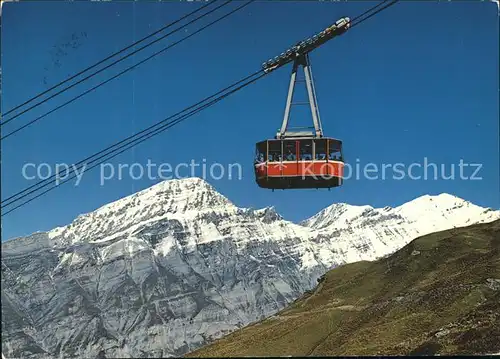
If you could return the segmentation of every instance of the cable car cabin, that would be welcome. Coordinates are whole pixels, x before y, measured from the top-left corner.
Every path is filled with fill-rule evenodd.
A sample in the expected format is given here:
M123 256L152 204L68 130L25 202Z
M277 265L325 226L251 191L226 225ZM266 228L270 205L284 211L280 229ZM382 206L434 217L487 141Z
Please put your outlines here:
M342 142L338 140L329 138L308 138L275 139L259 142L256 146L255 174L257 183L261 188L274 189L281 189L330 188L340 186L342 181L344 165L342 151Z

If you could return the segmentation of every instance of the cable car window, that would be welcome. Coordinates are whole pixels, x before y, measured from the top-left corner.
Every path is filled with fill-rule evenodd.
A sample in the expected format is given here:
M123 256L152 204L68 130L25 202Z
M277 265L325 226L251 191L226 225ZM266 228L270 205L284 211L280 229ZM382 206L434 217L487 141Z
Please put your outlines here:
M255 161L258 163L264 162L266 161L266 157L267 143L266 141L262 142L261 142L256 145L256 152Z
M268 161L271 162L280 162L281 160L281 141L268 141L268 147L269 145L268 154Z
M283 157L285 161L295 161L296 159L296 141L294 140L290 140L286 141L285 139L283 147Z
M326 160L326 140L324 139L314 140L315 144L315 159L318 160Z
M342 159L341 146L341 142L336 140L329 140L329 160L337 160L341 161Z
M301 140L299 144L300 146L300 160L304 161L308 161L312 160L312 152L313 154L312 147L312 140Z

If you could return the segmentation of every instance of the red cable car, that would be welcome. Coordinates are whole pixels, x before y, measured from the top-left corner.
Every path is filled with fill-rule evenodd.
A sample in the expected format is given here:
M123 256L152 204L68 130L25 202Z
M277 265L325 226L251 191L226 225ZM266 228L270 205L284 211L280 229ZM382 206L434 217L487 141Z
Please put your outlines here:
M265 140L256 144L255 175L258 186L262 188L275 189L331 188L341 186L344 166L341 140L323 137L312 74L308 55L307 53L296 58L294 62L283 122L280 130L274 139ZM293 132L287 131L291 106L308 104L311 109L314 128L314 132ZM297 80L296 74L299 66L303 67L309 102L302 103L292 103L293 93Z

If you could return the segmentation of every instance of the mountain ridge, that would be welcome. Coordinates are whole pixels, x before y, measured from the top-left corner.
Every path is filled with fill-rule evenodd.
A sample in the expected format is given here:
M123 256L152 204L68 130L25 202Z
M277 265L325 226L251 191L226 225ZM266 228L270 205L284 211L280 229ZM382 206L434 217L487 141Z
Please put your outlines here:
M162 194L162 190L174 184L188 184L184 190L189 190L201 185L209 193L218 195L219 204L233 208L260 213L268 211L273 212L282 219L301 226L309 227L318 229L318 226L313 224L314 220L323 213L327 213L338 207L342 209L351 209L359 212L376 210L377 211L387 211L400 209L411 204L424 200L455 199L478 208L482 208L486 212L496 212L500 210L490 207L481 207L473 204L469 201L454 195L444 192L439 193L434 195L426 194L416 197L395 207L388 206L382 207L376 207L369 205L354 205L344 202L334 203L320 210L315 214L303 220L296 222L288 220L280 215L274 205L268 206L262 208L244 207L238 207L226 197L219 193L216 188L204 180L198 177L187 177L189 178L167 180L162 181L144 189L100 206L93 210L78 215L68 224L59 226L47 231L36 231L28 235L9 238L2 242L2 243L39 234L48 233L50 237L57 236L59 232L76 222L80 221L93 215L118 208L121 205L125 206L130 205L141 196L151 197L151 195L155 195Z
M305 294L285 309L266 319L239 330L205 347L187 354L186 357L297 356L408 355L490 355L500 350L500 329L497 324L500 317L500 219L495 221L446 230L419 237L386 258L371 262L360 262L343 265L326 273L315 288Z
M406 223L407 218L400 214L382 210L354 216L345 224L317 229L287 221L272 206L261 209L239 208L202 179L196 178L166 181L79 216L68 225L2 242L2 319L5 329L2 333L2 352L8 356L26 356L39 359L46 356L91 357L103 350L107 356L157 357L179 356L239 328L272 315L316 285L318 279L330 268L358 260L373 260L399 249L413 239L416 234L437 228L449 227L448 223L483 222L500 218L500 211L487 212L464 201L455 208L429 206L426 216L434 218L432 226L416 221Z

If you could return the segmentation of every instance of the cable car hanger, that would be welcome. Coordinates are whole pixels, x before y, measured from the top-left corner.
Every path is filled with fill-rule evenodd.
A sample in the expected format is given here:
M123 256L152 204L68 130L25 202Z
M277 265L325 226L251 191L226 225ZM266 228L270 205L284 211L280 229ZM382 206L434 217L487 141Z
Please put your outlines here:
M292 61L293 65L288 94L283 121L280 129L275 138L280 139L295 137L311 137L311 134L307 132L295 132L287 131L290 115L294 90L297 82L297 71L300 65L303 69L308 96L308 102L301 104L309 104L311 111L314 129L313 138L323 138L323 134L316 93L309 57L309 53L318 47L331 39L344 33L350 28L351 22L350 17L343 17L327 28L314 36L298 43L280 55L263 63L262 65L264 72L268 73Z
M311 137L311 134L307 132L295 132L287 131L290 116L291 106L298 104L309 104L311 111L314 129L312 137L317 138L323 137L323 134L320 117L315 88L308 53L295 58L292 71L289 88L283 121L280 129L275 138L278 139L282 139L294 137ZM304 73L305 80L308 96L308 102L302 103L292 103L295 85L298 82L297 77L297 71L299 66L302 66Z

